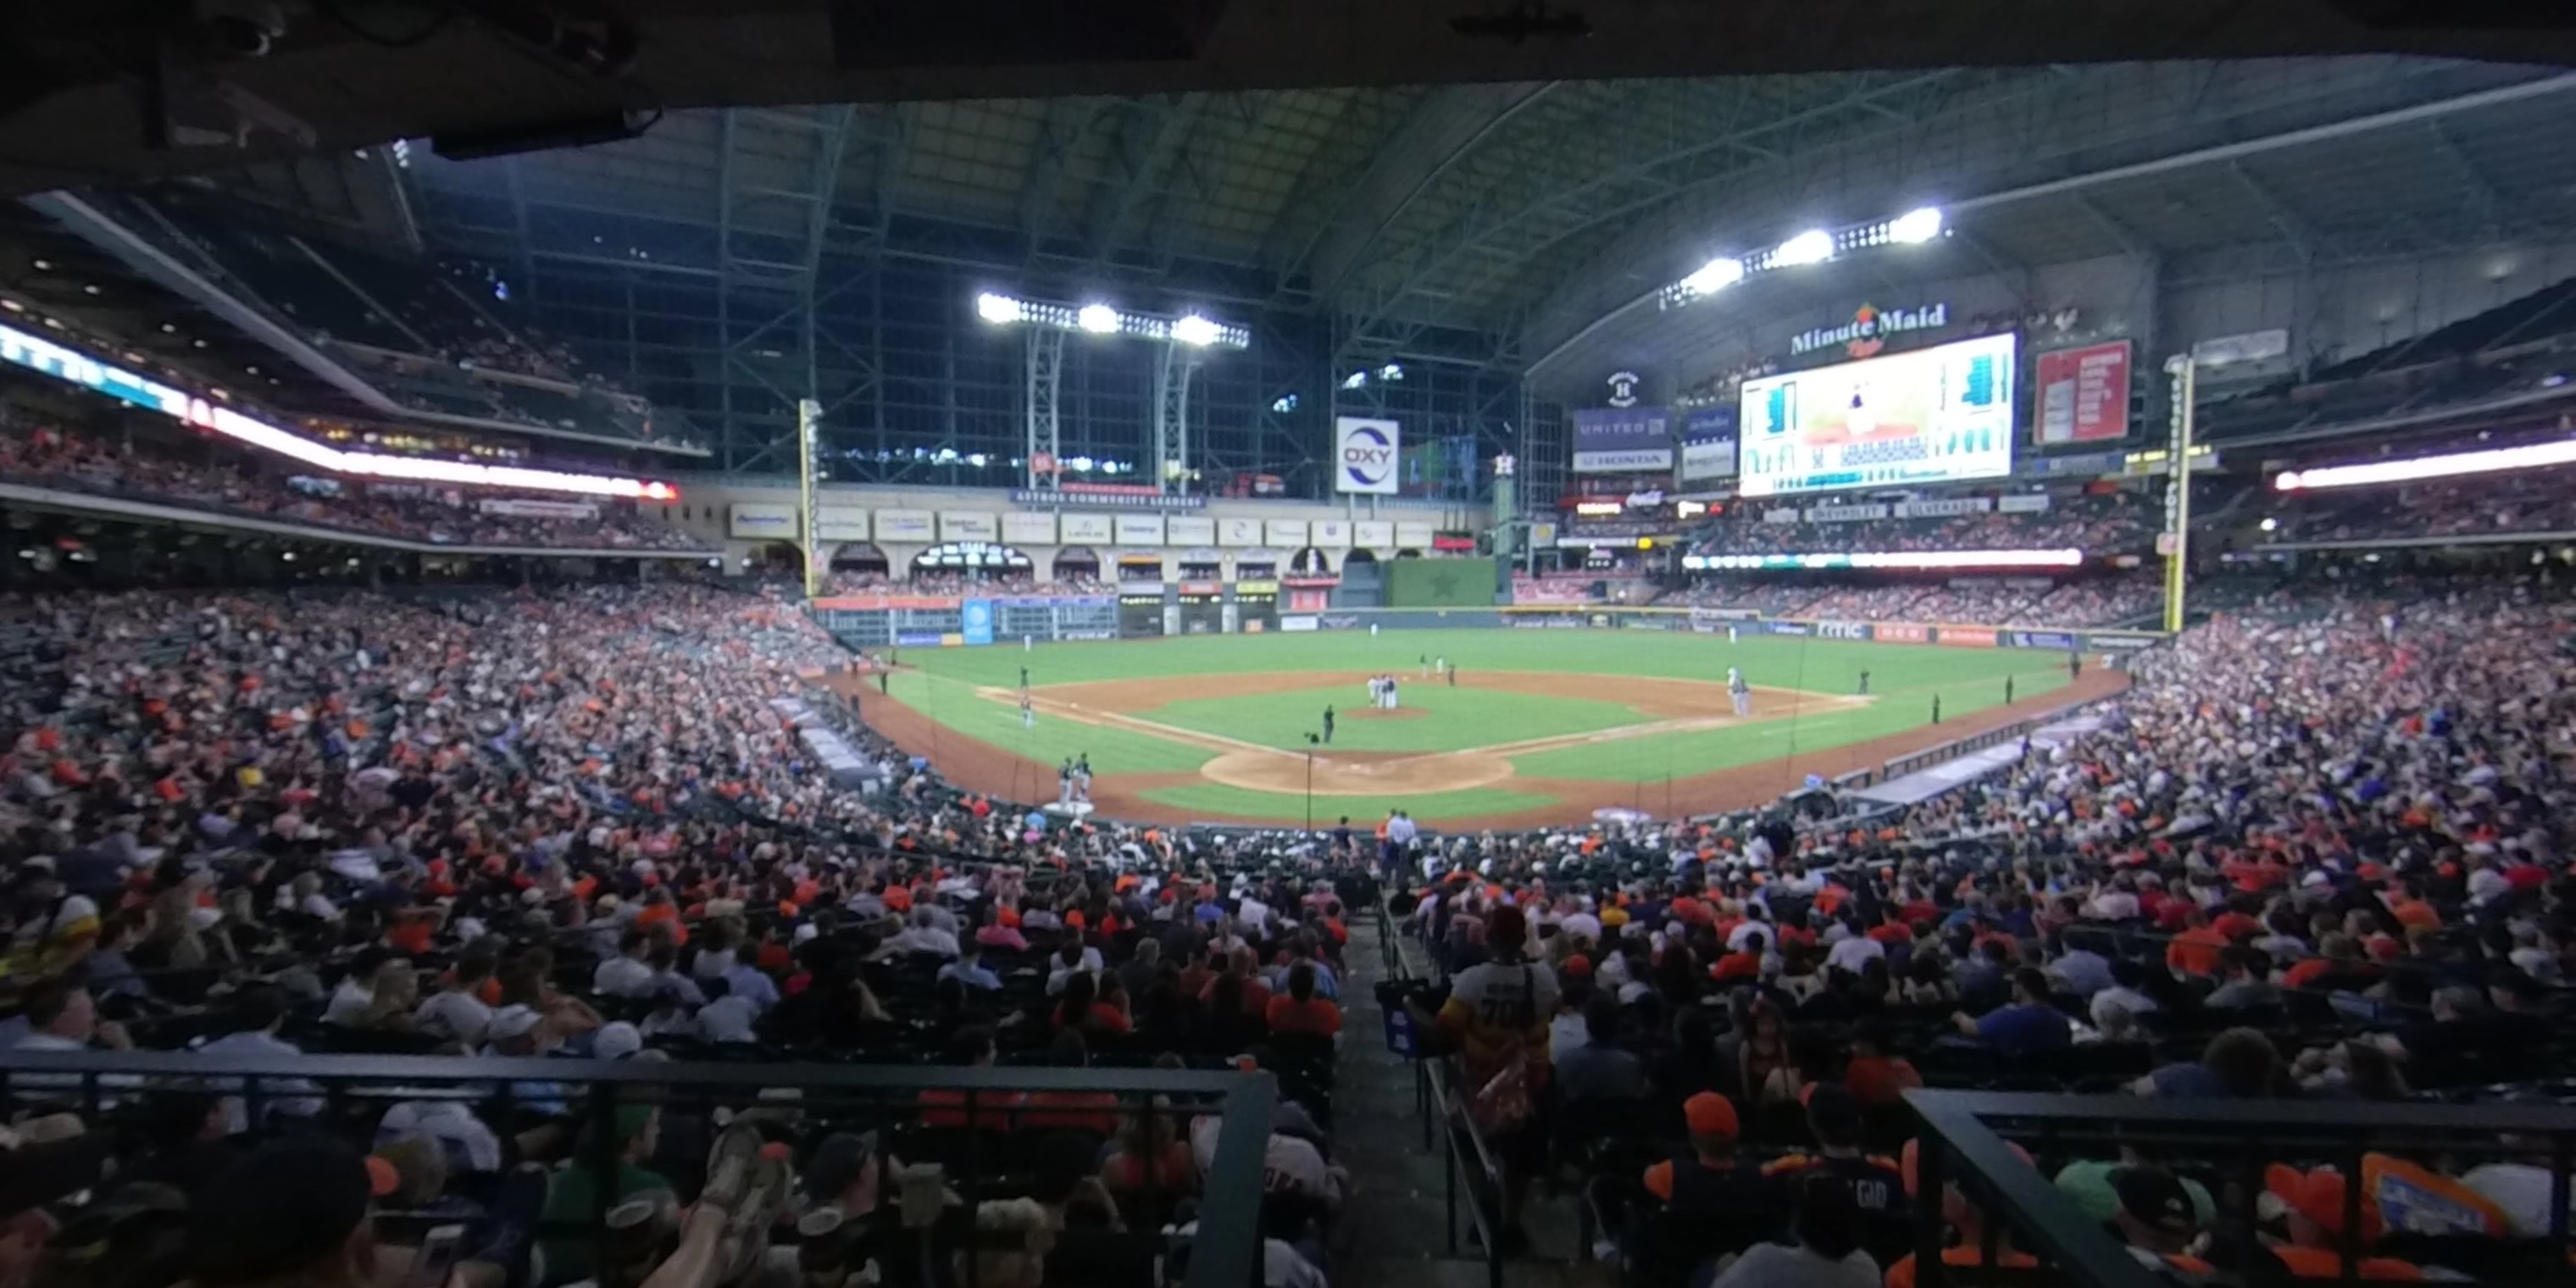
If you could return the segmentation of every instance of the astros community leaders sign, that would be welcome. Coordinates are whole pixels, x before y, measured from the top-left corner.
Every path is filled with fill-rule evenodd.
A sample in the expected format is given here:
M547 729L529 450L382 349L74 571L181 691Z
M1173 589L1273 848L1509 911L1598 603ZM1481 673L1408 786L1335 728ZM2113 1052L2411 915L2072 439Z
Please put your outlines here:
M1398 493L1399 467L1399 426L1396 420L1343 416L1336 420L1335 490L1340 493L1392 495Z

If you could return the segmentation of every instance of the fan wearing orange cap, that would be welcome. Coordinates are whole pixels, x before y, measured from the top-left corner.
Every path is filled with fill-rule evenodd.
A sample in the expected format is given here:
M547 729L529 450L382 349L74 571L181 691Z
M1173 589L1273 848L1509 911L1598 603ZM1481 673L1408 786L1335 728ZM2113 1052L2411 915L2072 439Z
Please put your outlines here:
M2304 1278L2341 1278L2343 1259L2339 1246L2344 1232L2347 1191L2346 1179L2328 1167L2305 1172L2276 1163L2265 1170L2265 1192L2282 1204L2288 1241L2270 1248L2275 1256L2291 1273ZM2358 1258L2358 1277L2375 1280L2417 1281L2425 1278L2422 1269L2399 1259L2363 1255ZM2364 1195L2358 1245L2363 1251L2382 1234L2381 1222Z
M1650 1165L1642 1175L1643 1187L1673 1212L1712 1215L1758 1209L1775 1204L1776 1196L1757 1168L1739 1160L1737 1150L1741 1124L1732 1102L1717 1092L1700 1092L1684 1102L1683 1111L1692 1149L1667 1161Z

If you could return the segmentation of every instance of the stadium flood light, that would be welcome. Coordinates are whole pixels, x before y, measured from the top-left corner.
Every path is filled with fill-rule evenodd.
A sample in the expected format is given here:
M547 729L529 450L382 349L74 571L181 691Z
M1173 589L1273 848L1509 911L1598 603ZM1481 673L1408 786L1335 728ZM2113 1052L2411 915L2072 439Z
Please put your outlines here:
M1946 215L1939 207L1920 207L1890 219L1840 228L1804 230L1770 249L1751 252L1740 257L1717 257L1658 292L1658 307L1668 310L1726 289L1751 277L1778 269L1825 263L1847 254L1892 246L1925 244L1941 238L1947 230Z
M1711 260L1678 283L1681 288L1693 294L1710 294L1741 281L1747 273L1742 260L1729 257L1720 257Z
M1898 244L1921 244L1939 237L1944 227L1944 216L1938 208L1926 207L1910 211L1887 224L1887 233L1890 239Z
M1829 232L1819 229L1801 233L1784 242L1771 253L1770 264L1775 267L1803 266L1826 262L1834 257L1836 246L1835 237Z
M1025 324L1037 327L1099 335L1121 335L1200 347L1250 348L1251 335L1246 327L1219 322L1195 311L1173 318L1121 310L1101 301L1079 306L1024 299L996 292L982 292L975 299L976 314L984 322L995 325Z
M2384 484L2576 463L2576 438L2540 444L2301 470L2285 471L2275 477L2272 487L2282 492Z

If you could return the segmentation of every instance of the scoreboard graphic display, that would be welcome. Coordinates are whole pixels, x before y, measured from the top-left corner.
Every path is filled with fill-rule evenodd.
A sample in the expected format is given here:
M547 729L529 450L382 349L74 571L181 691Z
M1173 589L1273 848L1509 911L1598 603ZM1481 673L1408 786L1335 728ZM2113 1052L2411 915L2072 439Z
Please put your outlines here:
M2017 336L2006 333L1820 368L1747 380L1741 388L1739 493L1747 497L1866 487L1915 485L2005 476L2011 472L2015 429Z

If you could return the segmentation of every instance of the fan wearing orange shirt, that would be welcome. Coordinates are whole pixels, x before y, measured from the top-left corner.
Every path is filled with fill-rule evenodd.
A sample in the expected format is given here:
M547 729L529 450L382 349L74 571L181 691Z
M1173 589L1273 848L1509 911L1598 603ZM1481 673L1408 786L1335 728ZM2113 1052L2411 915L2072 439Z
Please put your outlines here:
M2168 966L2178 973L2207 978L2216 977L2222 955L2229 942L2225 935L2212 928L2206 911L2194 908L2185 916L2185 927L2169 944L2166 956Z
M1314 969L1311 963L1300 962L1289 968L1285 993L1272 996L1266 1007L1267 1025L1274 1034L1303 1033L1332 1037L1341 1031L1343 1019L1340 1009L1331 1002L1315 995Z

